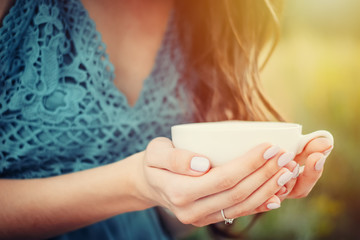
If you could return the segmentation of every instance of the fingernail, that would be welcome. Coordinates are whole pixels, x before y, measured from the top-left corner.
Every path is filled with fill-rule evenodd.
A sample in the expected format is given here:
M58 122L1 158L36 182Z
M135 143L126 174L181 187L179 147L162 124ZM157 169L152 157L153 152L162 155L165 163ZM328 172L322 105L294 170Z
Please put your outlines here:
M303 165L299 167L299 175L303 173L305 169L305 165Z
M269 203L268 205L267 203L267 208L272 210L275 209L279 208L280 206L280 204L276 203Z
M293 173L292 179L293 178L297 178L299 176L300 166L301 165L297 164L292 173Z
M285 196L289 194L287 193L289 193L287 189L286 190L286 191L280 195L278 196L283 197Z
M297 162L293 160L291 161L287 164L285 166L286 168L292 171L296 166L297 164Z
M322 156L317 162L315 165L315 170L318 171L322 170L325 163L326 157L324 156Z
M332 146L327 150L323 152L323 153L325 157L328 157L333 149L333 146Z
M276 195L278 196L282 196L286 194L287 192L287 188L283 186L281 188Z
M206 158L202 157L193 157L191 161L191 169L195 171L201 172L205 172L209 169L210 165L210 161Z
M270 159L274 156L280 151L280 147L278 146L273 146L269 148L264 152L263 157L265 160L269 160Z
M283 154L279 157L278 162L278 166L281 167L285 166L287 164L294 159L295 155L293 152L287 152Z
M284 185L291 180L291 179L293 175L293 173L288 170L280 176L277 182L279 186L283 186Z

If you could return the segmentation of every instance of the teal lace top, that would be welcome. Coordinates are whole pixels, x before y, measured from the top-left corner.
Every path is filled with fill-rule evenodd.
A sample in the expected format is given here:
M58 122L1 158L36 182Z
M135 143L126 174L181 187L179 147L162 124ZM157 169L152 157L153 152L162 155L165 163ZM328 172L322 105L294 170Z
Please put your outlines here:
M175 46L176 35L172 30L170 22L152 72L145 81L139 98L133 107L129 106L126 97L115 87L113 66L108 59L105 46L91 19L79 0L36 0L18 0L4 19L0 32L0 178L43 178L87 169L117 161L137 152L144 150L150 140L158 136L170 137L170 125L189 122L193 119L187 88L181 79L181 53ZM148 210L124 214L70 233L57 237L56 239L167 239L170 238L162 229L154 208Z

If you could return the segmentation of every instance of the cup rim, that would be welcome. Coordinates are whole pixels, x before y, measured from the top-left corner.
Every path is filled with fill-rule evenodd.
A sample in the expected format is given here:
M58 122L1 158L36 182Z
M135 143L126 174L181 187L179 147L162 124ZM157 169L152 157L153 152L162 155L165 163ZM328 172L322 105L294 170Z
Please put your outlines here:
M188 123L175 125L170 128L175 129L188 130L195 131L193 130L200 131L234 131L238 130L245 131L249 131L258 129L263 130L278 130L297 129L303 127L299 124L295 123L284 122L264 121L252 121L232 120L227 121L209 122ZM209 128L209 126L214 125L225 125L221 128ZM240 125L231 125L235 123L243 123ZM253 126L250 129L249 126Z

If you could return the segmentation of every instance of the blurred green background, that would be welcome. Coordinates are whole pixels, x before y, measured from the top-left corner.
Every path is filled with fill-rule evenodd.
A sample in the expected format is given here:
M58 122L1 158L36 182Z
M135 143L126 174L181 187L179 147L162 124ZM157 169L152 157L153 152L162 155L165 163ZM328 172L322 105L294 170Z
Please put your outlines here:
M332 239L337 240L354 239L360 239L360 82L360 0L302 0L300 1L286 1L282 21L282 35L278 46L272 58L262 74L264 86L274 103L289 121L297 122L303 125L303 132L307 133L320 129L326 129L333 133L335 140L335 146L326 163L324 174L308 197L304 199L288 200L283 203L281 208L266 215L250 232L251 239Z
M275 52L262 73L262 79L265 88L273 103L283 114L288 121L296 122L303 125L303 133L308 133L315 130L326 129L333 133L335 140L335 147L326 162L324 174L307 198L283 201L281 209L271 211L263 216L249 232L249 239L305 240L320 239L334 239L339 240L360 239L360 85L360 0L301 0L299 1L285 1L281 30L281 37ZM205 239L210 238L203 228L197 234L187 239ZM239 228L250 219L244 218L237 221Z

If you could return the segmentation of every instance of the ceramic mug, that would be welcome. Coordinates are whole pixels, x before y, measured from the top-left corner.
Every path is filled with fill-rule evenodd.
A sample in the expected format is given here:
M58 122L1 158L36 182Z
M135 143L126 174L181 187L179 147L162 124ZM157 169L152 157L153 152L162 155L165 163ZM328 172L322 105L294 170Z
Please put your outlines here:
M188 150L208 157L211 162L212 166L217 166L228 161L236 158L242 155L252 148L262 143L267 142L279 146L285 150L298 154L302 152L306 144L311 140L318 137L324 137L330 140L332 145L334 141L332 134L327 131L323 130L316 131L305 135L302 134L302 125L294 123L274 122L244 121L225 121L221 122L194 123L177 125L171 127L172 140L175 147Z

